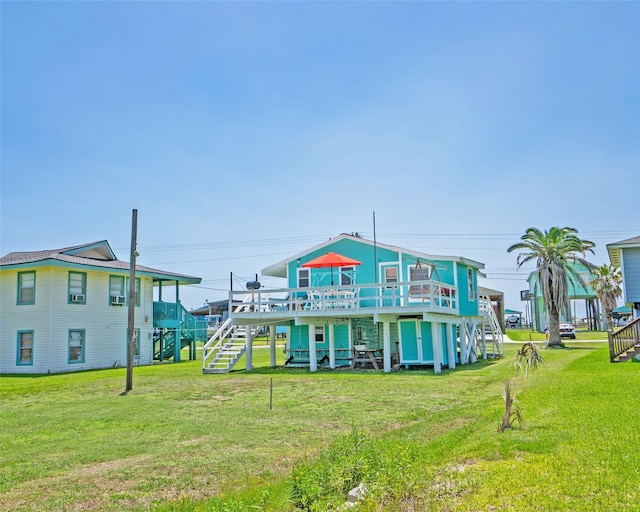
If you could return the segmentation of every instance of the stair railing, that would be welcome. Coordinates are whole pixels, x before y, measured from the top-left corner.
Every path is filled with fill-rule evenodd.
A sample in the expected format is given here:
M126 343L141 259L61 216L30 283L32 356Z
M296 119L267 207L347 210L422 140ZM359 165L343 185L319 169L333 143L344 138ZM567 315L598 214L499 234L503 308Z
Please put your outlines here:
M187 331L190 339L197 341L205 340L207 335L207 324L206 320L199 320L195 317L181 304L179 304L180 308L181 331Z
M610 356L610 361L613 362L619 356L637 345L640 345L640 318L639 318L615 331L608 330L608 336Z
M235 328L230 317L226 320L211 337L203 347L203 369L207 367L208 361L211 358L220 351L222 345L231 335Z
M220 350L223 344L232 334L236 328L230 316L218 329L203 347L203 370L207 367L209 359L212 359ZM252 298L250 294L244 298L241 304L237 305L234 309L235 312L248 310L251 305Z
M504 342L502 329L496 314L492 306L490 298L487 296L479 296L479 311L489 322L489 327L491 328L494 348L494 355L504 356Z

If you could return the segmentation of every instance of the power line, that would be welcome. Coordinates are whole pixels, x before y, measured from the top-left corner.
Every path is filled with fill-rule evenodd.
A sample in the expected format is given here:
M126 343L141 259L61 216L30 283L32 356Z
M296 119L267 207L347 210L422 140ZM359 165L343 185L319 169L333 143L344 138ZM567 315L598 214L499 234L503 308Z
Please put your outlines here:
M138 245L140 251L145 253L190 250L222 249L246 247L252 247L320 242L331 239L337 235L319 235L243 240L234 240L203 243L197 243L162 245ZM419 233L384 232L376 235L383 237L419 240L457 240L461 239L470 240L484 239L499 240L503 239L517 242L523 233ZM640 230L588 231L579 232L580 237L612 238L636 234ZM365 237L372 235L365 231L360 231ZM470 249L464 248L450 247L447 249ZM495 250L495 248L486 248L485 250ZM393 246L393 241L388 243ZM122 247L116 250L124 250Z

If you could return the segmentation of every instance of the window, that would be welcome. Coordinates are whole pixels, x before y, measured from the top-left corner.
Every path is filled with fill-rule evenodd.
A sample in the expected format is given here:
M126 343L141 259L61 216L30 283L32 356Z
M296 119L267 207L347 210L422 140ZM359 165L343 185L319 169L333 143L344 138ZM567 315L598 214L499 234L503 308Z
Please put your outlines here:
M310 270L306 268L299 268L298 271L298 287L301 288L308 288L310 285Z
M315 340L318 344L324 342L324 327L322 326L315 326Z
M473 277L474 277L472 268L467 268L467 272L468 288L469 301L475 301L476 299L476 294Z
M125 292L125 281L124 277L120 276L109 276L109 293L110 297L109 302L112 305L124 305L126 301Z
M431 267L429 266L423 266L420 262L415 265L409 267L409 271L410 281L417 281L428 280L430 279Z
M351 266L346 267L340 267L340 285L351 285L355 283L354 274L355 267Z
M18 291L17 304L22 305L35 304L35 272L18 272Z
M415 265L409 267L409 281L426 281L430 279L431 267L427 265L423 266L419 261ZM422 298L423 299L431 293L431 288L430 283L423 283L425 284L414 285L410 285L409 290L409 295L414 295Z
M397 283L398 281L398 269L395 267L386 267L384 270L384 277L385 283Z
M77 303L86 304L86 273L72 272L70 270L68 281L68 303Z
M84 349L85 343L85 330L69 330L69 344L68 363L83 363L85 359Z
M33 345L34 331L18 331L17 346L17 365L33 365Z
M135 282L135 306L140 306L140 279L136 277ZM128 302L129 292L129 278L127 278L126 292L127 300Z

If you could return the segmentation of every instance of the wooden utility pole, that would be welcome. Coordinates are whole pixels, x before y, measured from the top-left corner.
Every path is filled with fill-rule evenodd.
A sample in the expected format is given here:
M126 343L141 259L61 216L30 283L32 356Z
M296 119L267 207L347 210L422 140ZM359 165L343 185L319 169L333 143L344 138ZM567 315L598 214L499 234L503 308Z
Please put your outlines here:
M129 282L128 305L128 325L127 332L128 340L127 361L126 384L125 393L132 390L133 386L133 365L136 347L134 316L136 299L135 280L135 269L137 253L136 249L137 239L137 209L132 209L132 226L131 237L130 260Z

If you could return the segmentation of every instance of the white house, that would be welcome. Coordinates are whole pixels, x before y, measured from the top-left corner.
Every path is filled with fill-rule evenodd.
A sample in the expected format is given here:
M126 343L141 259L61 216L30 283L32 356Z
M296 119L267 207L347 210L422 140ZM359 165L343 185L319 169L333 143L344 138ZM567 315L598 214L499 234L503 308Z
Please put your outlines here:
M33 252L14 252L0 258L0 373L26 373L41 374L123 366L126 362L128 313L129 263L117 259L106 240L77 246ZM136 364L151 364L154 359L173 357L178 361L180 349L189 344L195 358L195 340L200 339L200 333L186 325L184 319L172 325L162 325L170 310L177 314L184 313L179 302L179 285L198 284L202 279L136 265L135 281L136 299L135 308ZM162 302L162 283L175 285L175 302ZM153 303L153 286L159 286L160 302ZM176 339L185 339L179 344L170 345Z

